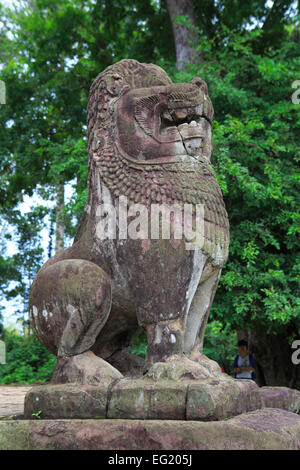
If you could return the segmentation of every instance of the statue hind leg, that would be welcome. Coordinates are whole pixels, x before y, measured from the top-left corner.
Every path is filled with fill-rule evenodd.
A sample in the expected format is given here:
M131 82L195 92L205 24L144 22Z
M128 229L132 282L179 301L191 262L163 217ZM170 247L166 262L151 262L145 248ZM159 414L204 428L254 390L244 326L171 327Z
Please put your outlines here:
M40 341L53 353L57 355L58 359L52 382L59 383L65 382L98 383L107 376L116 377L122 376L110 364L95 355L90 351L96 339L106 322L111 308L111 288L109 276L97 265L88 261L79 259L65 259L42 268L37 275L31 288L29 306L30 318L32 327Z

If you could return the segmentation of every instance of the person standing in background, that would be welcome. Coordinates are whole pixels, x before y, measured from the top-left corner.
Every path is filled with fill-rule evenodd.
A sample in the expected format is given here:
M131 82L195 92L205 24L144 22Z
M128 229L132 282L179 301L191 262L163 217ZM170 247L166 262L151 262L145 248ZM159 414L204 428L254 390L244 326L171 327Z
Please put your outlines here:
M233 365L234 371L234 377L237 379L250 379L254 380L255 361L253 356L248 353L248 343L244 340L240 340L238 343L238 348L239 354L235 358Z

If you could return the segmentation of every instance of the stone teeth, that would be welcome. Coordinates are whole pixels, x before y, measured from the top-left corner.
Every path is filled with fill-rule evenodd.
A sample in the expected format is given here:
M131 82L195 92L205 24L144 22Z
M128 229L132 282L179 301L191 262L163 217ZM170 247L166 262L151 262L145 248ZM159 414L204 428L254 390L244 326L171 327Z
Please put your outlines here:
M193 120L193 121L190 122L189 126L193 127L197 126L197 122Z

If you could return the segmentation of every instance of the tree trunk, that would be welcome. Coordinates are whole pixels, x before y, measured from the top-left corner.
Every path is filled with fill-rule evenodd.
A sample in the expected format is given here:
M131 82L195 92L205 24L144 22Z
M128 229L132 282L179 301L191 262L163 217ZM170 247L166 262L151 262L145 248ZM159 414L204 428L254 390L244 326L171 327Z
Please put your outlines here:
M201 54L196 49L199 41L199 37L197 29L193 4L192 0L165 0L165 2L170 19L172 28L173 36L176 52L176 66L179 71L188 63L192 63L203 60ZM175 19L182 16L186 17L187 22L183 24Z
M237 331L238 340L243 339L248 340L249 352L254 356L256 363L256 381L259 386L282 386L299 389L300 391L300 366L292 363L292 354L294 350L291 347L293 341L288 339L294 335L292 331L287 331L280 334L268 334L260 333L254 330L250 331L242 330Z
M57 254L64 250L64 234L65 230L64 211L64 182L59 182L56 187L56 235L55 254Z

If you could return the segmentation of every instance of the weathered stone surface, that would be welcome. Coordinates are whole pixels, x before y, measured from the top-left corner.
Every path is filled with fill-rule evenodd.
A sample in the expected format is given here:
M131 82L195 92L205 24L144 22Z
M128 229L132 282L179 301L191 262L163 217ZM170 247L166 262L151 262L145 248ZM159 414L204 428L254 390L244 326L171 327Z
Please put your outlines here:
M189 355L191 360L196 362L202 366L202 367L208 371L210 377L217 377L223 374L220 366L219 365L216 361L210 359L201 352L193 351L193 354Z
M243 414L229 420L213 422L142 420L31 420L4 422L0 422L0 450L121 450L290 450L300 450L300 417L296 414L283 410L266 408L247 414Z
M152 419L164 419L185 420L185 408L187 388L187 384L173 382L162 380L158 383L148 379L134 380L130 380L124 379L113 385L110 395L107 418Z
M107 387L101 386L86 385L68 384L60 384L56 385L50 385L35 387L26 394L24 406L24 415L26 419L33 419L33 413L40 413L39 418L42 419L68 418L77 419L91 418L98 419L106 417L107 395Z
M78 355L90 350L103 359L117 363L123 358L118 352L127 349L139 327L146 329L148 342L146 368L157 362L162 362L172 355L186 355L192 360L201 353L206 324L223 265L228 257L229 235L229 223L222 195L210 161L212 151L211 128L213 109L205 82L198 77L187 83L173 83L162 69L152 64L142 64L134 60L123 60L109 67L98 75L91 87L88 105L88 136L89 158L88 192L86 206L72 246L52 258L42 267L32 285L29 306L32 328L45 346L61 358ZM119 217L122 210L128 230L120 235L120 220L106 239L103 220L115 213ZM129 225L137 220L132 204L140 203L150 224L130 233ZM162 222L155 223L151 217L153 208L163 212L170 234L162 234ZM64 381L67 373L55 372L55 381ZM212 369L203 365L203 370L199 377L210 376ZM191 220L186 224L186 203L191 210ZM180 217L179 227L175 227L175 206ZM200 217L196 217L199 207L204 208ZM72 364L69 360L64 367L65 371ZM183 232L179 237L176 228Z
M111 365L90 351L75 356L58 358L57 364L53 376L52 383L70 383L85 384L106 386L114 380L123 377L121 373Z
M262 408L262 400L259 392L259 388L252 380L236 380L225 376L220 378L215 378L203 381L198 381L191 383L188 389L186 408L186 420L220 420L224 419L247 412Z
M125 349L121 351L117 351L114 355L110 357L109 362L114 367L118 370L125 376L136 378L143 376L143 371L145 363L145 360L138 356L134 354L129 353L129 351Z
M187 358L174 355L167 358L165 362L160 362L156 363L151 367L147 373L147 377L148 377L156 381L163 379L174 381L183 380L199 380L208 378L214 376L207 368L202 365Z
M77 259L69 260L61 260L40 270L31 287L31 296L32 302L30 308L31 321L32 327L41 341L52 353L62 357L82 353L90 349L107 320L111 303L111 284L108 276L100 267L89 261Z
M289 411L300 414L300 391L292 389L285 387L261 387L260 390L264 407L277 408L283 409Z

